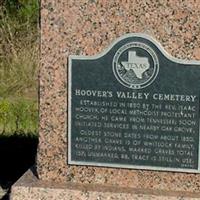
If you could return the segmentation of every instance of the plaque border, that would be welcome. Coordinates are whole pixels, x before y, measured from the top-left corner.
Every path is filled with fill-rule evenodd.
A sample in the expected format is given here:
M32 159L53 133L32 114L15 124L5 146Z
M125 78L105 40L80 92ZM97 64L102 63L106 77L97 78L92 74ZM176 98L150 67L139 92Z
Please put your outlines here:
M158 171L176 172L195 173L200 173L200 117L199 120L199 139L198 160L198 169L178 168L167 167L147 166L138 165L130 164L112 164L101 162L77 161L73 161L71 158L71 109L72 91L71 93L72 87L72 61L75 60L95 60L100 58L107 54L118 42L127 38L134 37L142 38L148 40L153 43L166 58L171 61L179 64L186 65L200 65L200 61L196 60L189 60L181 59L174 57L166 51L162 45L155 39L151 36L144 33L128 33L116 39L106 48L102 52L95 55L90 56L78 55L69 55L68 58L68 69L67 71L68 89L66 97L67 97L67 118L68 122L65 124L67 125L66 130L66 134L68 143L67 162L68 165L79 165L83 166L104 167L114 168L129 169L140 169Z

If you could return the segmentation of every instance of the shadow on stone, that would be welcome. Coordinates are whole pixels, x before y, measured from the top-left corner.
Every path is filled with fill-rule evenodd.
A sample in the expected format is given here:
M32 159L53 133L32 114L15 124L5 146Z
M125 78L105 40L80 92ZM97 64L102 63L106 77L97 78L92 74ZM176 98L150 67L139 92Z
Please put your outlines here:
M28 136L14 135L9 137L7 136L0 136L0 158L1 162L0 167L0 184L3 189L9 189L13 183L15 183L35 162L36 151L37 151L38 138L34 136L35 137Z

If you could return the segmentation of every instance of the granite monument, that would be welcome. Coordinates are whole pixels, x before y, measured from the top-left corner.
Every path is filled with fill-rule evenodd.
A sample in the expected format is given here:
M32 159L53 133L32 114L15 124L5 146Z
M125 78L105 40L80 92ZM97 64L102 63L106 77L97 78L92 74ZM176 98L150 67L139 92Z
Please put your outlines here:
M103 1L41 0L41 50L40 73L40 137L35 170L30 170L12 187L11 200L56 199L79 199L84 200L107 199L200 199L199 148L199 63L185 60L200 60L200 37L199 33L200 11L200 2L193 0L183 1L177 0L161 1L139 1L135 0L129 1L117 0Z

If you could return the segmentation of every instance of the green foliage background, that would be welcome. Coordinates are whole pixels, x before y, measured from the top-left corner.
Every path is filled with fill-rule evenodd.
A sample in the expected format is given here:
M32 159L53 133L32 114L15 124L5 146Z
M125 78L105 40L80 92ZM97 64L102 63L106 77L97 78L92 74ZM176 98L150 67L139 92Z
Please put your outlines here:
M38 116L37 114L38 112L37 103L34 102L29 100L22 99L18 99L13 101L6 99L0 101L0 134L4 135L17 134L27 134L25 135L32 134L36 135L37 131Z
M0 134L37 134L38 110L38 105L37 101L38 97L38 86L37 82L38 76L39 50L38 24L39 18L39 4L37 0L0 0Z

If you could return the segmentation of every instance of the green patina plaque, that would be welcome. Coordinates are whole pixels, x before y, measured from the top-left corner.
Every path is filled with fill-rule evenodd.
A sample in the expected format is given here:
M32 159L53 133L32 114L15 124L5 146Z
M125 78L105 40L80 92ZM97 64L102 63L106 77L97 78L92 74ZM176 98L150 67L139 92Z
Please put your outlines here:
M69 56L69 62L68 81L69 85L68 90L68 164L140 169L192 172L200 172L199 153L199 107L200 85L200 62L196 61L185 61L174 58L168 54L166 52L159 43L149 36L144 34L128 34L117 39L106 51L99 55L95 56Z

